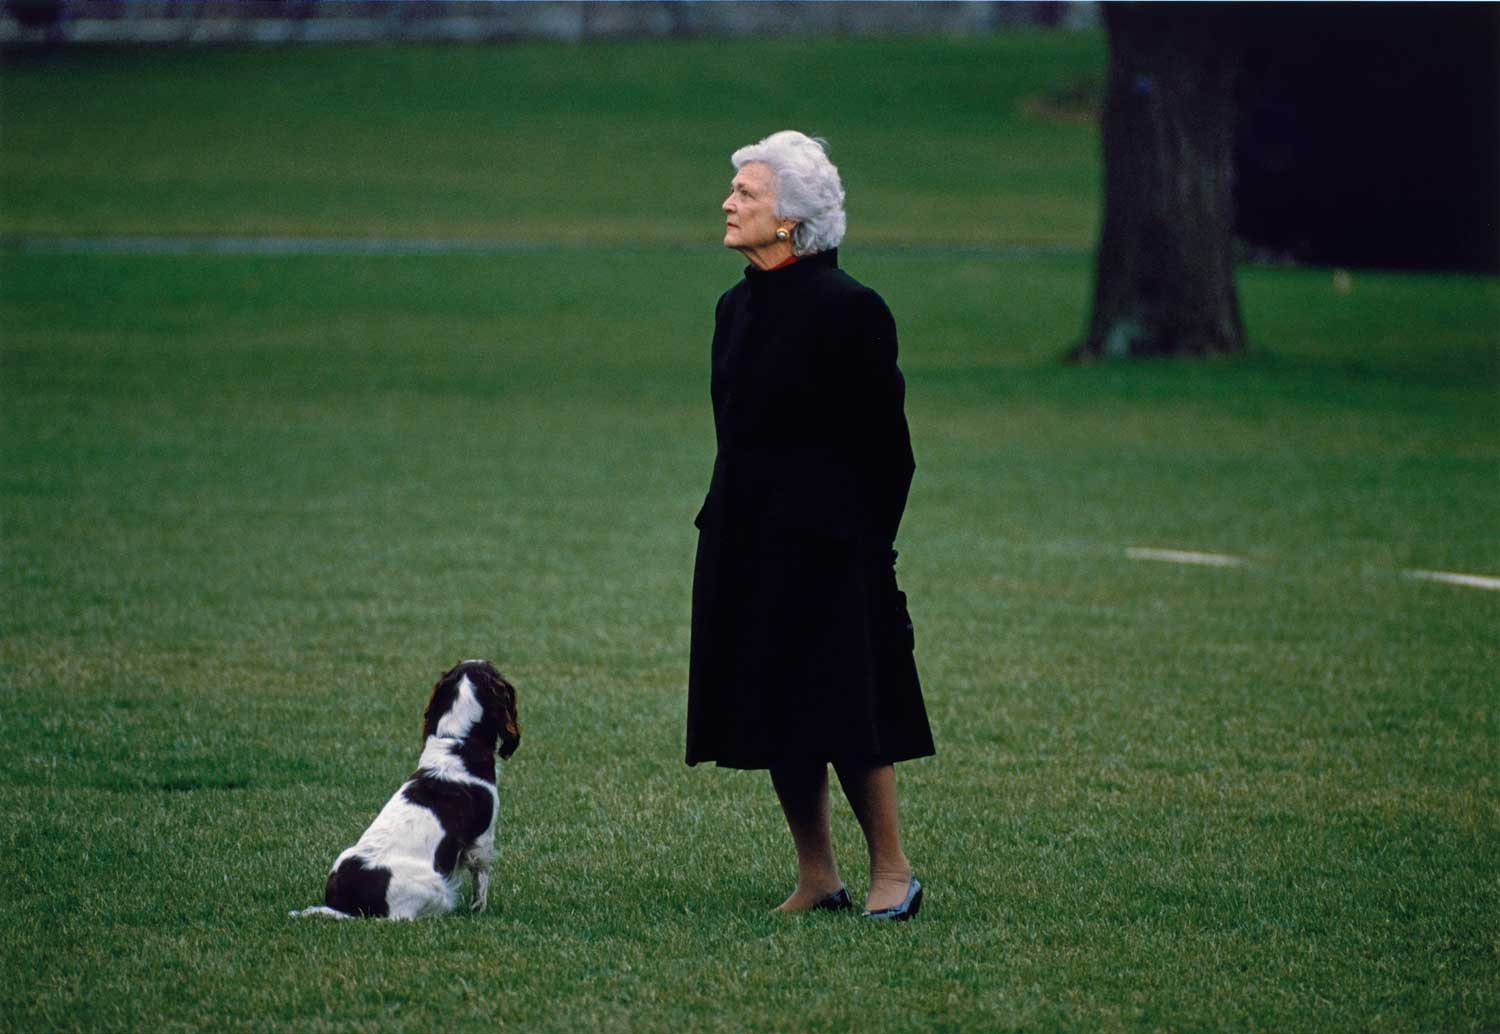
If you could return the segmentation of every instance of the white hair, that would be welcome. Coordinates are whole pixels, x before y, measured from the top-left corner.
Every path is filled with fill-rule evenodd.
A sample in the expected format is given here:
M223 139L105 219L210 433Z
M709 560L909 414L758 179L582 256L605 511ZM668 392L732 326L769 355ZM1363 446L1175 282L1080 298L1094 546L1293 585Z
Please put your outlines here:
M764 162L772 170L777 198L775 216L798 221L792 237L794 255L808 255L837 247L845 234L846 218L843 206L845 195L837 168L827 157L827 141L793 130L783 130L735 151L730 158L736 172L747 163Z

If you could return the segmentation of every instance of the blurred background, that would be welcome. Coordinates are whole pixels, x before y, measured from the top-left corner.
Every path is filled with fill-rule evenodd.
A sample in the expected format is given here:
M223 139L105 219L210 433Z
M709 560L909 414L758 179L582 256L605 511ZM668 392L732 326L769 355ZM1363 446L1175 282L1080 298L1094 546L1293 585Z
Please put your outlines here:
M808 33L879 34L980 33L1031 26L1084 28L1099 22L1097 3L1026 2L845 3L648 1L638 3L441 0L407 3L390 0L9 0L5 39L146 42L424 41L495 42L523 39L579 40L626 37L803 35Z
M1234 229L1247 259L1343 265L1495 271L1500 268L1500 145L1497 141L1497 20L1494 5L1250 5L1216 16L1235 41L1232 169ZM779 3L773 2L400 2L396 0L6 0L0 7L0 42L16 48L10 58L68 46L363 44L400 43L504 44L530 40L570 43L657 39L696 40L941 37L953 41L1026 31L1098 33L1104 29L1103 5L1086 2ZM1105 89L1102 69L1096 66L1030 100L1040 116L1089 120L1098 117ZM1002 224L988 238L1008 237ZM1086 232L1072 242L1093 243Z

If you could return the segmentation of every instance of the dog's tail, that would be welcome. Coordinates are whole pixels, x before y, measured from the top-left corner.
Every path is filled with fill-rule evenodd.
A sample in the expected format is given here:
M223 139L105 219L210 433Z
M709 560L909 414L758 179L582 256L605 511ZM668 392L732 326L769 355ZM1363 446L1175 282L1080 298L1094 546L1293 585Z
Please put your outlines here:
M336 919L352 919L357 917L348 913L342 912L325 905L321 905L289 912L289 917L300 917L321 916Z

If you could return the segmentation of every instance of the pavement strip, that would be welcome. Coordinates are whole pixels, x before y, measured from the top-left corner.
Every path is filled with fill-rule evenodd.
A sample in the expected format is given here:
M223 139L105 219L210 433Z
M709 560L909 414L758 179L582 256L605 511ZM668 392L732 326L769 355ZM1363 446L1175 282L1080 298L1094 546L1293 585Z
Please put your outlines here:
M590 241L480 237L330 237L286 235L32 235L0 234L0 252L59 254L216 255L282 256L287 255L376 255L521 254L594 250L633 254L643 252L706 252L723 249L712 242L663 241L643 244L626 241ZM919 243L866 245L861 251L901 255L966 255L1002 259L1023 259L1041 256L1086 254L1083 250L1063 245L1005 243L927 244Z

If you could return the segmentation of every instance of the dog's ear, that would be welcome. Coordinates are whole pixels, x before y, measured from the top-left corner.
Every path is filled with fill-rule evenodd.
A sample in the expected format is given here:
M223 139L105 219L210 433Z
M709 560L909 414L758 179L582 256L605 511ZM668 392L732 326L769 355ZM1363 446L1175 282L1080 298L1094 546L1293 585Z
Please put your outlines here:
M499 682L499 696L501 704L501 717L499 754L502 760L509 759L520 744L521 730L518 715L517 695L513 686L502 678Z
M510 758L520 744L521 732L518 718L517 695L515 688L491 665L486 663L482 670L489 688L494 693L495 717L498 727L497 734L499 754L502 760Z
M520 744L521 734L519 723L512 719L505 724L502 728L500 743L499 754L502 760L508 760L514 753Z

